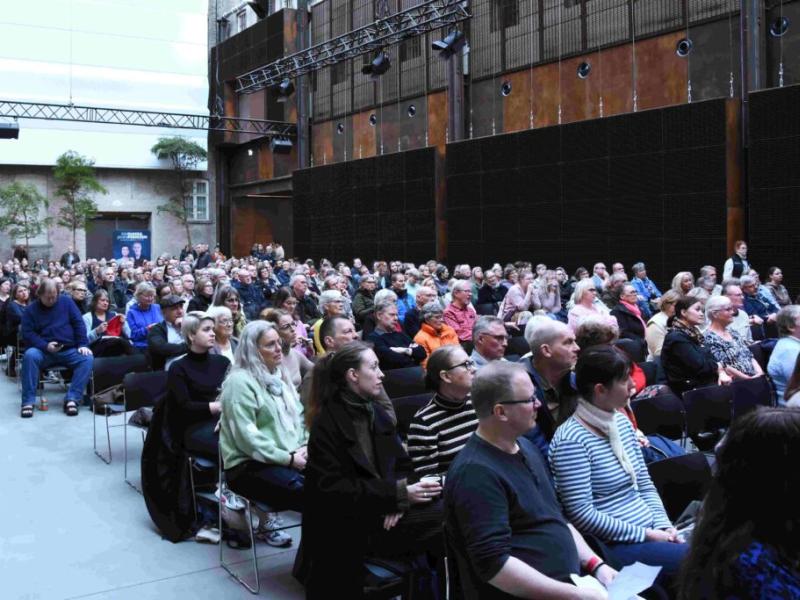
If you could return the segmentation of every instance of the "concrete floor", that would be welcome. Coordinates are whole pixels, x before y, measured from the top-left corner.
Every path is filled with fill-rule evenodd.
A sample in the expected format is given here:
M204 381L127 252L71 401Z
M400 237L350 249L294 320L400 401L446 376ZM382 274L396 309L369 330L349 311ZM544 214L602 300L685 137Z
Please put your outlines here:
M76 418L67 418L61 409L62 390L48 385L49 412L36 411L33 419L23 420L19 417L19 393L16 382L0 374L0 478L2 489L0 496L0 596L3 600L28 599L125 599L254 598L218 565L218 546L187 541L176 545L161 539L149 517L142 497L124 482L122 458L123 429L111 429L113 464L105 465L92 451L92 413L84 408ZM261 597L284 600L303 599L303 587L290 576L300 530L289 530L295 540L290 550L272 548L262 543L258 545ZM128 471L138 483L141 437L136 429L128 429L131 454ZM242 560L239 566L251 576L248 551L226 550L227 561ZM104 428L103 420L98 418L97 427Z

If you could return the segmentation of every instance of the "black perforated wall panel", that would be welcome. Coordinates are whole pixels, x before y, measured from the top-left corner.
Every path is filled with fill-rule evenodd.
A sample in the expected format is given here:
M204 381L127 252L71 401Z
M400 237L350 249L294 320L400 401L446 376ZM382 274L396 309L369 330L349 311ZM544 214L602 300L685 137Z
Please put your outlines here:
M724 100L716 100L450 144L446 153L448 247L449 263L468 262L482 264L521 260L564 266L571 272L579 266L590 268L595 261L622 262L628 268L640 259L646 263L651 277L665 284L680 270L698 271L703 264L721 265L726 255L726 124Z
M434 196L435 150L430 148L294 171L293 175L294 189L295 251L297 256L349 261L356 255L366 262L376 259L423 262L435 256L435 200Z

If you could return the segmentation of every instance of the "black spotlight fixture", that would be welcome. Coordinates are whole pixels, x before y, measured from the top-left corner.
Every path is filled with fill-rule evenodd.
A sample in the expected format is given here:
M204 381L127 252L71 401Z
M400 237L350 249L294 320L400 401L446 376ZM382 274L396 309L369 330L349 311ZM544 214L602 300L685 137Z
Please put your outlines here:
M462 31L455 30L450 33L442 40L435 41L432 45L433 49L439 52L441 58L447 59L461 51L464 47L466 43L466 39Z
M369 121L370 125L375 126L377 123L377 117L374 113L369 115Z
M272 137L270 141L270 148L273 154L287 154L291 153L293 145L292 141L288 138L276 137Z
M589 75L591 71L591 64L587 62L583 62L578 65L577 70L577 76L581 79L586 79Z
M414 117L416 114L417 110L415 106L416 105L410 104L407 110L407 113L409 117Z
M19 135L19 125L15 121L10 123L0 123L0 139L18 139Z
M338 123L336 128L337 134L341 135L342 134L344 133L345 128L343 123Z
M391 66L391 61L388 54L382 50L376 54L371 63L362 67L362 73L365 74L371 75L373 79L379 77L388 71Z
M693 49L693 42L688 38L683 38L677 43L676 48L676 54L680 57L687 57Z
M788 18L784 16L780 16L773 20L769 28L770 35L773 37L782 37L787 31L790 23Z
M287 102L293 94L295 90L295 86L293 82L289 79L285 78L274 88L278 103L279 102Z
M500 94L504 97L505 97L509 96L512 90L512 85L510 81L504 81L501 86L500 90Z

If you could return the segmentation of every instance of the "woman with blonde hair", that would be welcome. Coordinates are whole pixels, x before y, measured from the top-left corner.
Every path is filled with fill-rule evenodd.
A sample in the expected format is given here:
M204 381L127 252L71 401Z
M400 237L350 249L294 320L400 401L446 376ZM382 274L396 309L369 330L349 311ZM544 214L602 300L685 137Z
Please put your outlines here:
M664 340L667 334L668 328L667 324L668 320L674 313L675 304L681 297L680 293L670 289L661 296L660 311L648 320L645 336L649 352L649 359L660 356Z
M674 277L671 283L671 289L683 295L688 294L695 286L695 280L693 274L690 272L679 272Z

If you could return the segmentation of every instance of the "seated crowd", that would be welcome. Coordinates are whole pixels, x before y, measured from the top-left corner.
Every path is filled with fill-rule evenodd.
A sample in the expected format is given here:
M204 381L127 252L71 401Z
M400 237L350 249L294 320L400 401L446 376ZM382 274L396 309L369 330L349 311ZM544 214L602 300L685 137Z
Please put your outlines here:
M571 278L565 269L525 263L449 269L433 260L423 264L302 262L285 257L279 246L255 244L250 257L229 259L203 245L152 261L81 260L69 251L58 264L9 260L0 281L0 324L11 376L20 365L22 418L33 418L40 378L53 368L66 370L65 414L75 416L85 399L95 357L146 355L151 371L166 371L166 390L155 406L142 458L143 489L148 511L163 535L174 542L186 539L213 521L192 506L183 452L221 460L230 492L303 514L302 545L294 569L310 598L364 597L366 558L407 559L428 575L417 582L417 598L443 598L445 561L457 572L458 596L465 598L603 598L601 593L572 585L570 574L587 574L608 586L622 567L639 561L662 569L647 597L800 597L797 543L783 532L796 520L788 507L800 480L792 471L769 477L765 462L787 459L800 440L800 346L800 306L791 303L779 267L770 268L764 284L747 259L747 244L738 242L719 282L714 266L677 274L663 295L641 262L632 266L630 280L623 265L580 267ZM735 421L717 449L717 470L690 544L676 530L648 470L655 461L686 455L686 445L638 428L636 403L656 399L680 403L685 391L758 378L768 379L777 392L777 408L762 408ZM387 371L412 376L426 394L390 398ZM276 547L293 543L272 512L258 526L258 537ZM748 500L750 483L744 468L774 505Z

